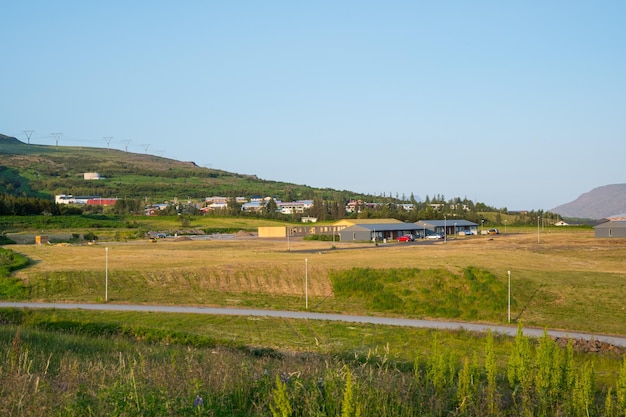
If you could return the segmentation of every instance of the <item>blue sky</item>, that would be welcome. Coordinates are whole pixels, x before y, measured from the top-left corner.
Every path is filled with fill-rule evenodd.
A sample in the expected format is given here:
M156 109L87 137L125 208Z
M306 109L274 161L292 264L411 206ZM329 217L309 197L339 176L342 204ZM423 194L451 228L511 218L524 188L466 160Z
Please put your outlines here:
M509 209L550 209L598 186L625 182L624 157L626 153L626 2L542 1L511 2L495 1L318 1L314 2L268 1L110 1L104 2L23 0L0 3L3 64L0 70L0 132L26 141L23 130L34 130L30 143L54 145L53 133L60 132L59 145L106 147L106 136L113 148L154 154L266 179L375 194L462 197Z

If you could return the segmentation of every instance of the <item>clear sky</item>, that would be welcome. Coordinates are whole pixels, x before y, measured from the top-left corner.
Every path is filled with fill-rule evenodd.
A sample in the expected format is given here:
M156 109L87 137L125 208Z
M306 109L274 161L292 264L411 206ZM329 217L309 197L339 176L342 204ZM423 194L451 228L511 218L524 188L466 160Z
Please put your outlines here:
M149 153L267 179L381 195L465 197L499 207L548 210L598 186L626 182L626 2L622 1L304 1L7 1L0 1L0 34L3 62L0 68L0 132L26 141L23 130L34 130L30 143L55 145L52 133L61 133L58 145L108 147Z

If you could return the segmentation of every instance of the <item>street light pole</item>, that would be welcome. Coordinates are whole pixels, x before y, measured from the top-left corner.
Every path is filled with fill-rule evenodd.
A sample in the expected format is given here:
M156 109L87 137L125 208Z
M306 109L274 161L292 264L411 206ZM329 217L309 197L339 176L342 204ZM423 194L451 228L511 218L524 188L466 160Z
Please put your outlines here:
M447 218L444 214L444 243L447 243Z
M105 302L108 302L108 247L105 247Z
M508 274L508 321L510 324L511 320L511 272L509 269Z
M305 307L308 311L308 258L305 258Z
M505 228L505 236L507 233L507 221L505 218L504 222Z
M540 216L537 216L537 243L540 243Z

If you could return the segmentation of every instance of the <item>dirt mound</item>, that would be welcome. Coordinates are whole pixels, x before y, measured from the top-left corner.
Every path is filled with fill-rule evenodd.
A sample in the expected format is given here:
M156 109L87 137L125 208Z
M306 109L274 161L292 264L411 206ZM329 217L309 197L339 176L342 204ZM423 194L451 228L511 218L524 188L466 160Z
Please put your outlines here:
M248 232L241 230L236 233L235 234L236 237L249 237L254 236L257 234L250 232Z
M574 351L588 353L616 353L620 355L626 354L626 348L621 347L597 340L572 339L558 337L554 339L558 345L562 347L566 347L571 339L574 350Z

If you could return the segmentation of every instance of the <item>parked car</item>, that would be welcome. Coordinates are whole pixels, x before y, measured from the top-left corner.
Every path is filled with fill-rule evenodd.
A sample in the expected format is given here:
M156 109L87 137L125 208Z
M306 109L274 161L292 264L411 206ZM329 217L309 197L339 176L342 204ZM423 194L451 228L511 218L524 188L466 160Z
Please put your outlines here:
M411 235L402 235L404 236L399 236L397 239L398 242L407 242L415 240L413 239L415 238Z
M426 239L441 239L444 237L439 234L435 234L430 234L426 235Z
M499 230L496 228L491 228L493 229L489 229L488 232L489 235L494 235L499 234Z

